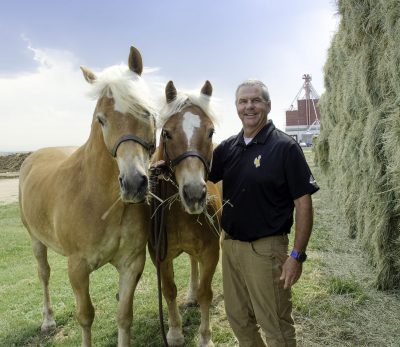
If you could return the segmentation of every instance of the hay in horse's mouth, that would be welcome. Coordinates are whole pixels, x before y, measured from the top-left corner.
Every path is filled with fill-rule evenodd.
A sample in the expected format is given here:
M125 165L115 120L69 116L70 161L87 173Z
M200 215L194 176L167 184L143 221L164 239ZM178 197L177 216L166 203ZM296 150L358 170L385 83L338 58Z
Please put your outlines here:
M112 210L121 199L120 195L116 200L110 207L102 216L101 219L104 220L106 219Z
M218 213L223 207L222 205L221 208L216 211L213 215L210 215L207 210L207 208L204 208L202 213L197 216L196 222L202 225L202 224L199 219L199 218L203 213L206 218L206 220L212 228L215 233L218 237L220 236L220 232L218 227L215 224L215 223L214 219ZM179 192L171 196L164 200L163 200L155 194L150 191L149 190L149 195L157 200L161 203L153 213L151 217L152 218L153 218L158 210L163 204L167 204L169 205L169 209L171 209L172 204L177 201L180 201L180 197ZM206 206L210 204L213 200L217 198L215 195L211 195L207 194L206 201ZM218 223L218 218L217 221Z

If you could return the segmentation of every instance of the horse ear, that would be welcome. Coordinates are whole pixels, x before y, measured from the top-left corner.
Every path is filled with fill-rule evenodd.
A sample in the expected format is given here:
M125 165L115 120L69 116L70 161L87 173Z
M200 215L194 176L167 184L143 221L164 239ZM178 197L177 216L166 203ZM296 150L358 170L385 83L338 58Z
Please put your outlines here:
M212 95L213 88L211 84L207 79L204 85L201 90L201 93L205 95L210 96Z
M139 50L132 46L130 48L130 52L128 60L128 65L130 69L131 70L140 76L142 74L143 70L143 64L141 55L139 51Z
M165 92L167 103L169 103L176 99L177 93L177 91L172 81L169 81L166 86L165 91Z
M80 66L81 71L82 70L84 77L86 81L92 84L97 78L95 74L88 68L84 66Z

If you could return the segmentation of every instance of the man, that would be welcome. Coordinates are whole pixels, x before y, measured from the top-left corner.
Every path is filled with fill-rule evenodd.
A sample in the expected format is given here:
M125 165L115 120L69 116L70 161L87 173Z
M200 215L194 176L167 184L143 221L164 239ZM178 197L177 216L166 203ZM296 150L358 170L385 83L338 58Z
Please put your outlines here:
M311 194L315 193L319 188L316 184L300 147L292 138L277 129L267 117L271 109L271 102L267 88L261 81L249 80L239 85L236 92L236 108L243 127L240 133L225 140L215 149L212 168L209 178L212 182L223 181L224 208L222 218L222 226L225 232L222 248L223 285L227 317L241 347L261 347L266 346L261 337L259 327L264 331L268 347L296 346L294 323L292 317L291 288L298 280L302 272L302 263L306 258L305 252L312 229L313 215ZM295 207L295 236L293 250L288 257L288 234L293 224L293 211Z

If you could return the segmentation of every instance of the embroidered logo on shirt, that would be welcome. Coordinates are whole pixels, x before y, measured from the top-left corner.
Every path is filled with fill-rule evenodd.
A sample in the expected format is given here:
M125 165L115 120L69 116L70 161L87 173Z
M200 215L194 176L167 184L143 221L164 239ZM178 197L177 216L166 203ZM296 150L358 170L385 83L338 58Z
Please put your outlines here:
M257 155L259 156L254 159L254 164L256 168L260 167L260 165L261 155Z

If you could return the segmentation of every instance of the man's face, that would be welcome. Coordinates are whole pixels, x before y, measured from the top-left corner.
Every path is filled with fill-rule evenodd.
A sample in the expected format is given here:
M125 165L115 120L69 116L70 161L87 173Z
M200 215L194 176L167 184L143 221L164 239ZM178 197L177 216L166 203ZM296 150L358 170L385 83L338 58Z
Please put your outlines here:
M242 86L239 90L237 96L237 103L236 101L237 112L242 122L244 130L248 132L258 131L260 129L265 125L267 120L267 116L271 108L271 103L264 100L262 96L262 91L260 86Z

